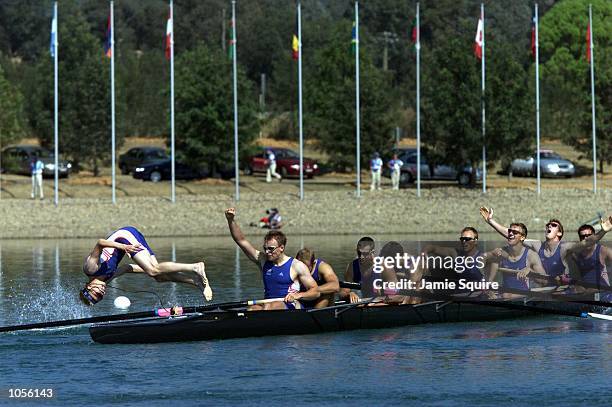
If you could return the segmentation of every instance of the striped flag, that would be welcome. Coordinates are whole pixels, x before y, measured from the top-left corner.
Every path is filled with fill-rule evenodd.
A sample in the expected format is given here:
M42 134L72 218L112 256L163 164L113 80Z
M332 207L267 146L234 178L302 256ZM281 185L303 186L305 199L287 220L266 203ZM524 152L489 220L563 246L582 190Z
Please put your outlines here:
M478 21L477 34L476 32L474 47L474 53L476 57L480 60L482 60L483 37L483 35L484 23L482 13Z
M591 49L592 45L591 38L591 33L590 22L587 26L586 37L587 44L586 49L586 58L589 63L591 62Z
M172 10L171 12L170 10L169 15L167 22L165 40L165 53L166 59L170 60L173 48L174 43L173 40L173 21Z
M53 9L53 14L51 27L50 48L50 54L53 59L55 56L56 49L57 33L57 16L55 12L55 6Z
M233 59L234 53L234 49L236 45L236 40L234 36L234 31L235 23L233 18L231 19L230 20L230 38L229 42L228 55L229 59Z
M104 46L104 52L106 56L106 57L111 58L112 56L112 45L111 45L113 33L112 32L111 16L109 12L108 22L107 23L106 38Z
M294 32L292 38L292 59L297 60L299 59L300 55L299 44L299 40L297 32L298 32L298 27L297 16L296 18L296 23Z
M356 51L357 42L356 31L356 25L354 20L352 25L352 29L351 50L354 55Z

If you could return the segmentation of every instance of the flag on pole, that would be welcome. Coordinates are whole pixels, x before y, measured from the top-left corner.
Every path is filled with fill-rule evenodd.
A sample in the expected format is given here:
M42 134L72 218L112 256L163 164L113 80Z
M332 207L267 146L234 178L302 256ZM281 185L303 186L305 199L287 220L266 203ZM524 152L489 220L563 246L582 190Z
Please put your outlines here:
M234 37L234 27L235 23L233 18L231 19L230 20L230 38L229 42L228 55L229 59L233 59L234 51L234 49L236 45L236 40Z
M535 58L536 54L536 23L537 25L536 19L535 10L534 13L532 17L531 38L531 52L533 57Z
M165 53L166 59L170 60L173 44L173 24L172 11L170 11L169 16L167 21L165 41Z
M355 21L353 21L352 26L352 31L351 48L352 54L355 54L356 50L357 43L356 30L356 26Z
M298 30L298 26L297 17L296 19L296 23L294 32L292 38L292 59L297 60L299 59L300 55L299 44L299 40L297 32Z
M112 47L111 43L112 39L112 33L111 16L109 12L108 22L107 23L106 38L104 46L104 52L106 56L106 57L111 58L112 56Z
M55 56L55 45L57 37L57 17L55 13L55 7L54 7L51 27L50 48L50 54L53 59Z
M412 24L411 35L411 39L414 44L416 44L417 40L417 23L416 16L413 20Z
M586 58L589 63L591 62L591 45L592 47L591 38L591 33L590 22L587 26L586 37L587 44L586 49Z
M482 60L483 37L483 30L484 26L482 13L479 19L476 36L475 35L474 52L475 56L480 60Z

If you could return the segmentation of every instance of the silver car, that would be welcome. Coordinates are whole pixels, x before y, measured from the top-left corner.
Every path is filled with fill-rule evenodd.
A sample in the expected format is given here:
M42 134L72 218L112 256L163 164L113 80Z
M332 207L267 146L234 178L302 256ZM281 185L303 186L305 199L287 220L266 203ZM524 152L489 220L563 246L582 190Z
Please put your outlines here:
M540 150L540 170L541 176L560 177L571 177L575 175L575 165L570 161L560 156L552 150ZM537 167L536 152L532 156L522 159L516 159L512 161L510 168L514 175L536 176L537 172Z

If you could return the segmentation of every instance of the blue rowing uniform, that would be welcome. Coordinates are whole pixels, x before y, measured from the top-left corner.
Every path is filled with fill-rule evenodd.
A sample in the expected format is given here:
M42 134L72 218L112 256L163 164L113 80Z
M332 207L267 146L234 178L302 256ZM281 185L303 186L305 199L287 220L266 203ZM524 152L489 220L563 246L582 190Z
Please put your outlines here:
M547 275L553 278L565 274L565 266L561 258L561 243L558 244L556 249L554 253L550 257L546 257L544 252L545 246L543 242L540 248L538 254L540 258L544 269Z
M315 261L315 266L311 272L311 276L319 286L325 283L322 279L319 273L319 265L325 262L321 259L317 258ZM317 300L308 301L300 300L301 303L305 309L313 308L317 301ZM305 286L300 285L300 292L304 292L308 290Z
M100 255L99 262L99 269L91 276L98 277L104 277L106 281L112 279L117 271L119 264L125 255L125 251L109 247L105 247ZM148 251L151 256L155 255L142 234L134 227L130 226L126 226L110 234L105 240L113 241L124 244L133 245L140 244Z
M578 270L581 276L581 281L590 284L607 287L608 283L604 280L603 275L606 271L606 266L602 264L600 260L601 244L597 243L594 251L591 256L585 257L578 253L574 255L575 262Z
M513 262L508 259L504 258L500 263L500 267L515 270L522 270L526 268L527 264L527 258L529 250L523 247L523 253L518 260ZM529 288L528 281L520 281L516 275L505 273L503 275L503 287L512 289L523 290L528 290Z
M283 298L290 293L296 293L300 291L300 286L299 281L291 279L291 268L294 258L290 257L284 264L277 266L272 261L267 261L263 264L262 271L265 291L264 295L265 299L274 298Z
M477 265L475 260L473 266L464 270L461 277L467 281L481 281L484 277L481 269ZM460 256L465 258L466 257L474 259L483 255L481 251L477 251L473 256L469 256L465 253L459 253Z

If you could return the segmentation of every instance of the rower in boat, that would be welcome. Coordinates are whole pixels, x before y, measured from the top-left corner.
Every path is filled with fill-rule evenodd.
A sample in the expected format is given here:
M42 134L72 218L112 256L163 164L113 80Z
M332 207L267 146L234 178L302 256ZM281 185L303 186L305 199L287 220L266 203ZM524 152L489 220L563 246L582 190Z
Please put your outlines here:
M178 282L185 283L195 286L201 290L204 297L209 302L212 298L212 292L206 275L204 262L188 264L169 262L158 263L155 254L148 244L141 232L134 227L127 226L113 232L105 239L99 239L91 252L84 261L83 270L89 279L85 286L80 293L81 300L88 305L96 304L104 297L106 289L106 283L126 273L144 273L160 282ZM127 264L119 267L120 262L126 254L135 264Z
M374 240L370 237L363 237L358 241L356 249L357 257L348 264L345 273L345 281L353 282L361 284L361 292L362 298L371 298L383 295L395 295L397 291L391 290L374 289L375 281L379 279L385 282L397 282L397 278L395 272L385 267L380 273L374 273L374 261L375 245ZM348 288L342 288L340 291L340 300L349 300L351 304L362 300L356 292Z
M557 219L551 219L546 223L545 230L545 239L543 242L538 240L528 239L523 240L523 245L528 248L538 253L546 274L550 277L554 278L559 282L566 280L569 276L569 271L567 263L565 260L570 253L575 253L587 247L595 245L608 231L612 229L612 215L604 220L601 220L601 230L597 233L592 234L589 238L576 242L560 242L564 234L564 229L562 223ZM508 238L508 229L493 219L493 208L480 207L480 213L486 222L505 238Z
M597 287L600 291L602 288L608 291L599 296L601 301L612 302L612 294L610 291L610 281L606 265L612 263L612 249L597 243L597 244L587 247L576 253L573 253L572 258L578 272L581 277L575 281L575 284L585 283L589 287ZM584 241L596 233L593 226L586 224L579 227L578 232L580 241Z
M508 254L499 248L489 252L481 251L478 245L479 234L476 228L469 226L462 229L460 233L458 247L447 247L436 245L428 245L422 250L428 255L434 255L456 259L454 263L453 278L473 282L478 282L485 281L485 269L486 265L494 260L498 260Z
M319 298L313 301L306 302L307 308L323 308L334 304L335 296L339 291L339 282L336 274L330 264L315 256L315 251L307 247L299 250L295 257L306 265L310 271L312 277L318 285L318 290L320 294ZM307 287L301 287L300 291L305 292Z
M264 238L263 251L257 250L245 237L235 219L236 208L228 208L225 213L231 236L236 243L250 260L256 264L262 273L265 290L265 299L276 298L283 298L283 301L275 301L259 305L252 305L248 310L304 309L309 304L301 301L314 301L320 296L316 282L312 277L307 266L299 260L285 255L286 237L281 231L273 230L267 233ZM306 291L300 292L300 285L306 288Z
M504 288L514 290L529 291L529 281L527 275L531 272L542 275L546 275L540 259L536 252L528 249L522 244L526 238L528 233L527 228L523 223L512 223L507 231L507 241L508 245L502 249L505 253L499 259L491 262L489 281L495 281L496 276L499 268L517 270L517 274L503 273L502 284ZM513 298L514 296L509 293L504 293L504 298Z

